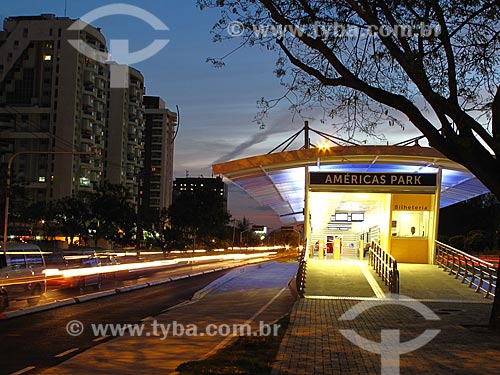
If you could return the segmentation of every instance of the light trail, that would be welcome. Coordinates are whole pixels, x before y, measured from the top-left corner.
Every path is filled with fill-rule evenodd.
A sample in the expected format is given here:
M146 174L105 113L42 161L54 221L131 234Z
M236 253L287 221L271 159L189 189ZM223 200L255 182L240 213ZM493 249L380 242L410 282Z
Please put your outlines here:
M251 254L244 254L216 255L179 258L168 260L161 260L157 261L132 263L104 266L83 268L67 269L45 269L43 272L47 278L53 279L62 277L67 278L90 275L111 273L125 271L132 271L152 269L162 267L174 265L181 263L191 263L202 262L212 260L220 261L252 259L272 256L278 254L275 252L263 252L265 253Z

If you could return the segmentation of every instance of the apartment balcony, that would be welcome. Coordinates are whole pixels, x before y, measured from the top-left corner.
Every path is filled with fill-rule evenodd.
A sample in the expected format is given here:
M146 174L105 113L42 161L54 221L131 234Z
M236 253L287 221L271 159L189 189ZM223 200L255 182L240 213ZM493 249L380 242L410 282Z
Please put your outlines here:
M89 72L94 73L94 77L98 72L98 64L94 61L87 58L83 68L85 72Z
M96 75L91 71L87 70L88 71L84 71L83 78L84 84L94 84Z
M81 128L82 132L89 133L90 133L93 131L93 127L92 122L88 119L82 119L82 123Z
M83 100L83 107L88 109L93 108L94 108L94 99L89 95L84 95Z
M82 118L85 119L89 119L93 121L95 121L96 113L93 111L86 109L84 109L82 113Z
M107 74L106 70L102 67L99 67L97 71L97 73L96 78L103 81L103 82L107 80Z

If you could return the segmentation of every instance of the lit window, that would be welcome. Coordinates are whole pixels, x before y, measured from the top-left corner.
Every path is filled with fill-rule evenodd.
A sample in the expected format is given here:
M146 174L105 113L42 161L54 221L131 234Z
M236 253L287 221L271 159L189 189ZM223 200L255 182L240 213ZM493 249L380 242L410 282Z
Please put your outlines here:
M40 184L41 183L45 183L46 181L46 177L44 176L40 176L38 180Z
M52 55L44 55L44 61L51 61L52 59Z
M80 187L90 187L91 185L90 179L83 177L81 178L80 179Z

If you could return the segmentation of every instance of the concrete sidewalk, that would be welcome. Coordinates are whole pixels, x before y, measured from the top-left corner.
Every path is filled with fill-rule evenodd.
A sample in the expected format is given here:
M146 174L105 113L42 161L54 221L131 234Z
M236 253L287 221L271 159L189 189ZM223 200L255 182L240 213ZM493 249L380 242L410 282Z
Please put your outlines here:
M261 320L266 323L272 322L289 312L296 299L287 285L297 270L297 262L286 263L270 262L232 271L198 294L194 300L155 317L149 317L143 321L145 329L140 338L128 335L110 340L94 347L42 373L47 375L80 374L168 374L174 372L179 365L187 361L198 360L213 353L232 339L232 335L221 334L211 335L219 326L225 331L234 324L250 323L255 328ZM161 327L167 328L170 323L171 330L167 337ZM213 328L208 332L206 328Z
M336 289L323 278L320 285L311 286L312 278L306 277L306 297L309 288L322 295L299 300L292 310L291 321L281 345L273 370L275 375L296 374L462 374L500 374L500 334L490 332L487 328L492 302L449 276L436 266L400 264L401 282L401 292L411 298L400 295L398 299L366 298L366 283L356 277L357 282L349 284L350 297L338 296ZM387 361L383 368L380 354L375 354L378 349L393 354L408 345L413 349ZM418 337L433 332L428 330L439 330L438 335L427 344L411 346ZM398 331L396 344L388 344L381 349L382 329L388 335ZM344 269L342 275L351 272L360 265L343 263L335 265ZM323 277L329 276L322 270ZM325 263L324 268L332 266ZM338 277L330 274L333 279Z

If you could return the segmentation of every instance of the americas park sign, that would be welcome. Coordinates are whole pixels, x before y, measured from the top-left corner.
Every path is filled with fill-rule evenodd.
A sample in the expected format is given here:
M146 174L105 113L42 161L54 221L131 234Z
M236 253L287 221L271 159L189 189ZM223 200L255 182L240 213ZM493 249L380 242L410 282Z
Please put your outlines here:
M352 186L390 186L435 187L437 183L437 174L431 174L399 173L356 173L334 172L310 172L310 185Z

